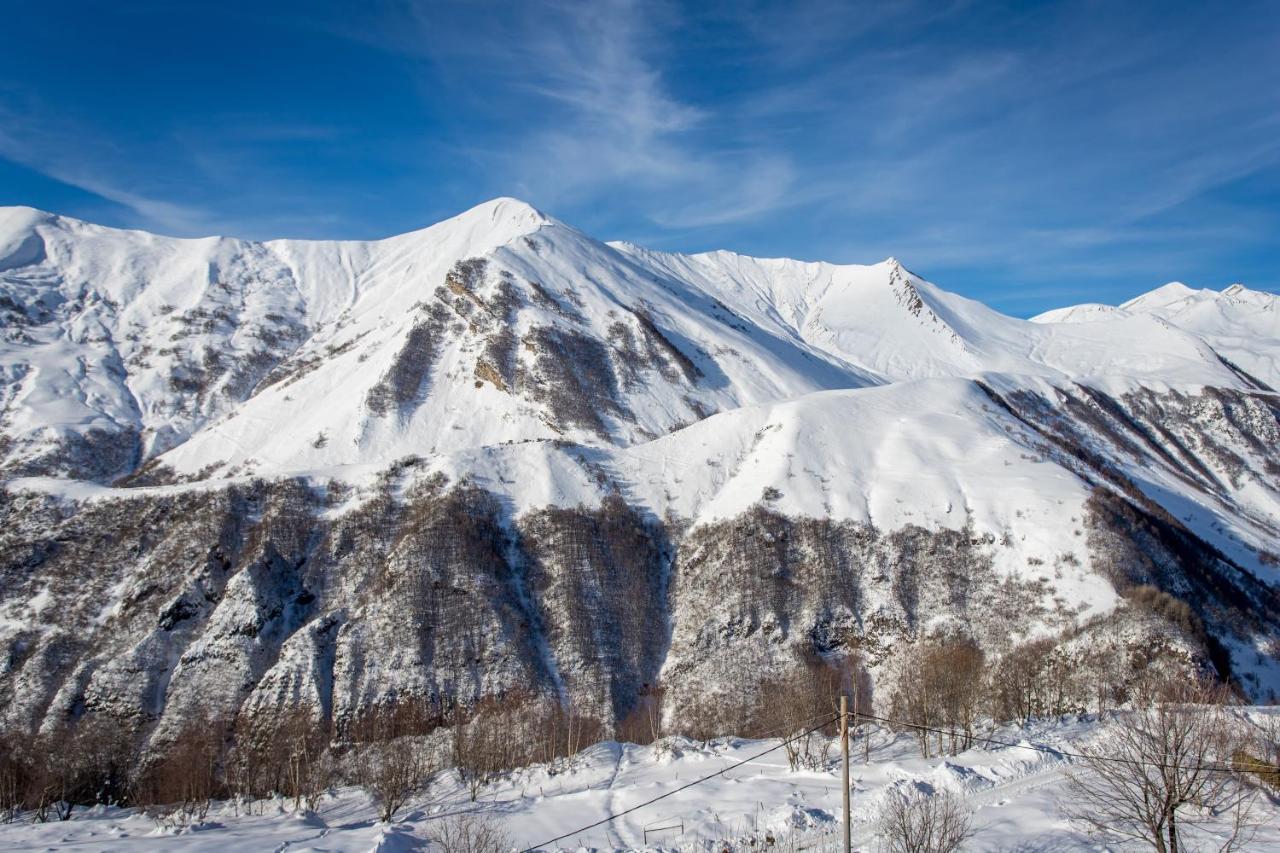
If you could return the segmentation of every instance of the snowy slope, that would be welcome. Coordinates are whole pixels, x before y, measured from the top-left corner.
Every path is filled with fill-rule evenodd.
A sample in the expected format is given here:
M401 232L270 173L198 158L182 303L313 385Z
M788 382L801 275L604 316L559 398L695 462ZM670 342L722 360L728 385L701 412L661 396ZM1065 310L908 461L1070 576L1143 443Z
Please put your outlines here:
M860 366L889 381L942 376L975 376L994 371L1064 380L1117 376L1189 385L1233 383L1200 340L1142 316L1107 331L1068 327L1049 328L1001 314L982 304L945 291L910 273L894 258L872 266L861 266L750 258L723 251L690 256L659 253L624 244L614 244L645 263L691 283L744 313L752 322L805 341L838 358Z
M835 387L857 387L877 380L799 342L724 322L704 295L676 281L660 278L613 250L513 200L497 200L432 228L375 243L246 243L230 240L176 240L105 229L17 208L5 214L4 305L13 315L0 360L6 375L4 415L13 464L36 458L59 439L108 432L125 444L118 465L92 474L119 475L172 446L186 444L163 460L184 473L253 463L276 470L328 464L388 461L408 452L565 435L579 440L631 444L718 410ZM373 403L389 384L396 411ZM75 473L56 458L42 467Z
M1156 317L1201 338L1232 363L1271 388L1280 388L1280 296L1247 288L1236 283L1220 291L1192 288L1175 281L1116 306L1091 304L1052 310L1032 318L1033 322L1045 324L1080 323L1104 321L1121 322L1130 317L1145 316Z

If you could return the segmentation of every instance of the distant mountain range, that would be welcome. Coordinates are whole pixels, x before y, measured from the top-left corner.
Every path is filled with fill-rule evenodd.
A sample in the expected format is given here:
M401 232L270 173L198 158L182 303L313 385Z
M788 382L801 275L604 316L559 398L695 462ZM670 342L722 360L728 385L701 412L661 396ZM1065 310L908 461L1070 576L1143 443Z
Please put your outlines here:
M35 726L91 711L115 715L156 736L203 714L271 713L302 706L340 725L367 708L413 696L441 708L520 690L561 697L612 721L661 688L671 724L715 726L724 699L805 662L856 652L887 689L898 644L929 635L970 636L994 657L1029 637L1051 637L1071 660L1110 648L1117 682L1138 677L1158 652L1216 670L1259 698L1280 690L1280 297L1234 285L1218 293L1169 284L1117 307L1082 304L1021 321L925 282L893 258L867 267L752 258L721 251L687 256L598 241L514 199L497 199L423 230L375 242L188 240L110 229L26 208L0 208L0 655L0 723ZM1153 589L1190 609L1190 622L1149 606Z

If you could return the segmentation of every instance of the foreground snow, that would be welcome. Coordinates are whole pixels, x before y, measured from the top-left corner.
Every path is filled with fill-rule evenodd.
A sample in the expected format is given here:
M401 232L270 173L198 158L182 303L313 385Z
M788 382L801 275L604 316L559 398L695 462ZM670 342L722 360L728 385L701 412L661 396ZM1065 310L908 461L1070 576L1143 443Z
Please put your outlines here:
M217 804L200 826L175 830L133 810L101 809L79 811L69 823L0 825L0 850L164 850L385 851L431 849L442 825L459 815L479 815L496 823L519 849L529 847L631 808L720 770L728 772L594 829L579 832L547 849L590 850L653 849L760 849L771 836L779 849L838 850L840 805L837 744L832 743L826 770L790 772L781 749L753 759L778 741L720 740L705 744L676 738L660 748L613 743L598 744L562 765L521 770L483 791L478 803L470 803L465 790L450 777L438 782L429 795L410 802L391 826L380 824L367 794L347 787L326 798L316 814L292 814L287 803ZM913 790L926 794L947 790L963 795L977 830L967 849L991 851L1130 850L1122 844L1101 845L1058 815L1071 759L1055 753L1015 747L975 748L955 757L920 759L913 738L873 731L869 765L862 763L863 742L855 740L852 795L854 849L879 850L875 819L884 800ZM1089 740L1098 724L1072 719L1020 728L1004 728L990 735L1003 741L1070 750ZM1261 797L1256 811L1261 828L1248 850L1280 849L1280 799Z

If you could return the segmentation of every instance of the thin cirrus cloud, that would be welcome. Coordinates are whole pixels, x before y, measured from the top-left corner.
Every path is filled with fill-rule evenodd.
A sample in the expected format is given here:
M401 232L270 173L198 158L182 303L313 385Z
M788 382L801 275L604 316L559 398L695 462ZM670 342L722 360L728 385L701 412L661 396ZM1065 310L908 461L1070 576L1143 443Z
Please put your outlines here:
M502 91L499 143L475 146L467 153L497 192L516 192L550 208L592 206L605 197L632 207L652 223L667 229L697 228L754 218L787 204L795 173L787 151L759 149L732 139L717 145L707 139L715 132L716 106L692 104L675 95L659 65L671 29L679 26L680 12L673 7L630 0L604 0L591 4L546 3L500 9L486 4L459 6L424 3L395 7L382 23L344 34L419 59L430 84L443 80L479 99L485 86ZM505 130L511 116L527 113L515 138ZM474 78L447 72L456 65L481 70ZM455 28L466 29L468 38L451 38Z
M111 178L113 172L119 174L129 167L112 169L108 163L118 155L103 151L87 152L92 135L65 125L50 124L18 115L0 106L0 156L52 179L127 209L137 224L182 233L192 233L208 226L212 220L206 211L132 189Z
M724 248L755 254L866 263L892 255L939 283L1023 314L1053 305L1052 294L1115 302L1174 277L1218 288L1233 280L1275 288L1280 251L1269 236L1280 223L1280 62L1270 48L1280 36L1280 14L1271 5L1242 2L1228 15L1190 5L1076 2L999 7L969 3L712 2L380 2L354 16L337 3L260 9L234 1L197 10L139 6L115 39L88 39L64 54L90 56L56 88L60 64L31 72L49 51L16 43L1 51L0 157L114 203L120 222L175 233L231 232L247 236L369 237L409 230L495 195L517 195L601 237L684 251ZM171 46L163 75L152 76L138 59L132 40ZM81 93L90 70L124 100L100 110ZM3 193L0 203L40 204L39 191ZM220 65L212 59L233 53L244 61Z

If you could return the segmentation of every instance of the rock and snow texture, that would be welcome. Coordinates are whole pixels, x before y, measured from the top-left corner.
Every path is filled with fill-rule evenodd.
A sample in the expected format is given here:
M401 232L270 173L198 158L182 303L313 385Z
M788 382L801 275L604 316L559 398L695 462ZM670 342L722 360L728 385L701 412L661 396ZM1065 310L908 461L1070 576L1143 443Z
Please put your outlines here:
M671 724L696 718L742 680L785 670L806 653L837 654L856 638L877 668L890 664L895 643L939 631L969 633L994 655L1029 636L1111 632L1138 646L1170 630L1129 606L1125 591L1150 585L1187 601L1219 650L1215 661L1261 698L1280 688L1280 400L1276 396L1276 298L1234 287L1220 294L1164 288L1116 309L1088 306L1024 322L932 286L892 259L868 267L755 259L724 252L680 256L598 241L513 199L498 199L424 230L376 242L181 240L113 230L23 208L0 210L0 475L10 479L0 495L0 703L4 723L38 726L89 710L115 714L160 740L195 713L269 712L305 704L338 726L370 707L406 696L463 703L517 689L571 698L607 720L625 714L646 687L666 685Z
M856 388L930 377L973 377L994 372L1066 382L1082 379L1237 387L1240 382L1202 339L1140 310L1123 315L1105 330L1077 324L1037 324L1016 320L923 282L893 260L866 267L754 259L722 252L682 257L599 242L514 200L501 198L424 230L376 242L181 240L107 229L23 208L0 211L0 310L4 311L3 392L4 465L13 473L51 473L109 482L151 461L183 475L272 474L348 464L383 464L402 455L559 437L589 444L634 446L719 411L787 400L818 390ZM1267 330L1241 325L1236 338L1249 339Z

